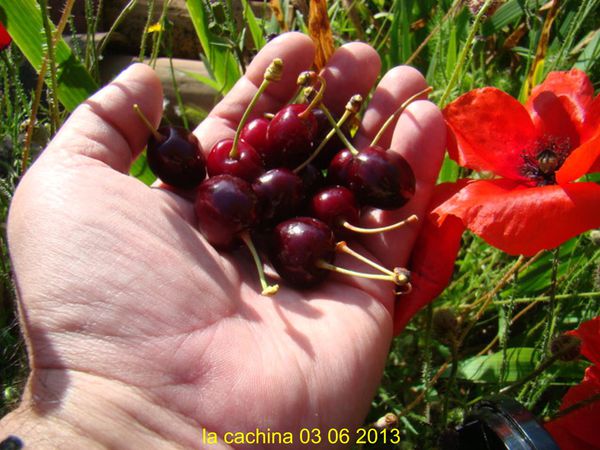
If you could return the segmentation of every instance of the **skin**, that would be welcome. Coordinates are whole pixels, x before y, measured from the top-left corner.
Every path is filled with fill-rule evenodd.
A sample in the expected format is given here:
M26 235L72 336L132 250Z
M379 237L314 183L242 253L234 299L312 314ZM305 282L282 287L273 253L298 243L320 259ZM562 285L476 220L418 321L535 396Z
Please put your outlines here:
M30 448L174 448L231 448L224 444L202 444L202 429L222 435L228 431L275 430L293 432L295 445L280 448L308 448L297 443L300 428L320 428L324 441L309 448L325 448L327 430L360 427L378 386L391 342L394 299L390 283L334 275L317 288L298 292L283 286L275 297L261 296L255 269L245 249L219 254L196 231L192 202L160 185L148 187L127 174L131 163L142 150L150 134L131 108L136 102L155 125L160 121L162 102L161 84L149 66L134 65L77 109L21 181L9 212L8 235L19 300L19 312L30 360L31 371L21 405L0 422L0 436L19 435ZM283 58L285 67L282 81L271 85L259 101L256 112L275 111L289 100L298 72L310 67L314 54L313 43L304 35L289 33L270 42L251 63L245 76L195 131L205 150L221 138L232 137L243 110L261 81L264 70L274 56ZM380 144L406 155L418 178L418 194L402 211L369 214L365 221L374 224L424 211L441 163L445 132L442 116L432 102L414 102ZM365 44L351 43L337 50L324 73L329 84L325 102L338 110L353 93L368 94L379 76L380 62L375 50ZM387 73L376 86L356 142L364 146L402 101L427 85L416 70L400 66ZM417 224L383 237L375 236L354 247L389 266L405 265L418 230ZM364 269L364 265L339 256L338 265ZM279 448L275 445L239 445L234 448Z

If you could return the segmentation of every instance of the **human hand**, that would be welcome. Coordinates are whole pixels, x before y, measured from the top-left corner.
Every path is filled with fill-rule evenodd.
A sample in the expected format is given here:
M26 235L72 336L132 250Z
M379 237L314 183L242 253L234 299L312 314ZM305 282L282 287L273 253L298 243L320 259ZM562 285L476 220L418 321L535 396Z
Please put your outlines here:
M78 108L22 180L10 210L8 232L22 321L32 370L21 406L1 422L4 433L18 434L33 448L230 448L224 443L202 446L203 430L223 436L225 432L269 430L293 433L296 449L300 428L322 429L322 442L309 447L325 447L327 429L356 428L363 421L382 375L392 334L395 297L387 283L334 275L316 288L302 292L283 286L274 297L262 297L250 256L216 252L196 230L193 203L160 186L149 188L127 174L131 165L150 135L131 107L136 102L155 125L161 120L162 96L159 81L149 67L136 64ZM308 37L290 32L270 42L251 63L245 76L195 131L206 152L219 139L232 136L245 107L261 80L265 68L275 56L284 59L284 79L270 86L257 105L256 113L278 110L294 91L297 73L311 67L315 50ZM380 143L404 154L417 176L417 193L407 206L394 212L373 211L364 217L367 224L385 224L412 214L422 215L436 179L444 150L445 128L439 110L426 100L412 103ZM375 51L365 44L350 43L335 52L323 74L328 82L325 102L336 112L354 93L368 94L379 75L380 61ZM424 79L413 69L401 66L388 72L375 89L356 141L358 146L367 145L383 122L407 98L426 87ZM411 226L361 240L363 250L389 267L406 265L419 226ZM254 444L235 448L261 448ZM339 257L345 267L353 264Z

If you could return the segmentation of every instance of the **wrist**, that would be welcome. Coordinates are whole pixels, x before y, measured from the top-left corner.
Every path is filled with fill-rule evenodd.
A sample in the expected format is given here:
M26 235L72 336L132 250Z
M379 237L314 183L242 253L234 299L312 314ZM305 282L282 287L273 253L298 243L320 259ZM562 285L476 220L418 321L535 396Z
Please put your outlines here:
M125 449L150 448L166 448L173 449L198 448L201 437L201 428L173 412L154 404L139 393L136 389L113 380L109 380L85 373L60 370L42 370L31 374L20 406L0 421L0 441L11 435L20 437L27 448L45 449L66 448L85 448L91 450L113 448Z

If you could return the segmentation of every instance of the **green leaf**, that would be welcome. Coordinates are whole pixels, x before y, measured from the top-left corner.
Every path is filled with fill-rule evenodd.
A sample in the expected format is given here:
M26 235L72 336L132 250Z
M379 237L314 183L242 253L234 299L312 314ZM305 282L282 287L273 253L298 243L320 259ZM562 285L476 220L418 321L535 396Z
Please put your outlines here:
M183 73L187 76L194 79L199 82L208 86L214 89L218 92L220 89L218 82L211 78L194 72L188 71L180 71Z
M507 382L513 382L522 378L534 370L538 359L533 348L527 347L516 347L514 348L508 348L506 352L506 371L504 380L499 380L501 374L503 354L502 352L495 353L490 355L476 356L460 362L458 370L457 377L461 379L477 382L482 382L497 383L498 381Z
M483 32L487 35L492 34L499 31L506 26L519 20L525 13L523 2L520 0L510 0L501 6L483 26Z
M458 54L457 41L457 27L451 25L450 36L448 42L448 46L446 58L446 78L450 79L457 63Z
M266 41L262 31L259 25L256 17L252 9L248 0L242 0L244 11L244 18L253 39L254 44L257 51L261 49L266 43Z
M455 182L458 178L460 168L458 164L446 155L439 174L438 179L438 183L449 182Z
M205 55L205 64L214 77L218 87L218 91L225 94L232 88L235 83L241 76L241 70L238 62L230 45L222 38L212 32L209 27L210 22L210 18L204 4L203 0L186 0L186 4L189 14Z
M573 67L584 71L588 73L600 56L600 30L596 30L592 35L584 49L579 56L577 60Z
M44 57L47 42L43 30L42 13L36 0L0 0L0 19L7 29L13 40L34 68L39 72ZM96 91L97 86L91 75L73 53L62 37L57 43L55 49L55 55L57 71L57 97L67 110L71 111Z
M156 179L156 177L147 164L146 154L144 151L133 163L130 170L130 174L136 178L143 182L147 185L151 185Z

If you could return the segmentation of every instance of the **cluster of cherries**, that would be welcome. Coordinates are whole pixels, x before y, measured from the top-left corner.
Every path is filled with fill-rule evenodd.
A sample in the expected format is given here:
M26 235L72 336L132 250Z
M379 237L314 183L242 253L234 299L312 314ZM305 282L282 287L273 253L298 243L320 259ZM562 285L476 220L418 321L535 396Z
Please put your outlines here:
M270 285L266 280L260 256L253 242L258 235L273 266L282 279L296 287L310 287L320 282L332 271L350 275L390 281L395 284L397 292L406 292L410 286L408 270L400 268L388 269L352 250L346 243L353 233L376 233L394 229L417 220L416 215L387 227L363 228L357 226L361 207L368 206L383 209L396 209L406 204L415 192L415 178L411 167L401 155L378 146L377 142L389 124L408 104L426 91L422 91L409 99L386 122L370 146L357 151L348 140L349 122L361 108L362 98L358 95L352 96L338 122L321 102L325 87L324 79L312 71L302 72L298 78L298 91L293 98L303 98L302 102L288 104L275 114L267 114L248 120L257 101L269 84L280 79L283 68L281 59L274 59L265 72L263 81L241 119L234 138L218 141L205 159L197 139L192 133L182 128L167 126L155 130L136 104L135 109L152 132L147 148L147 160L150 168L161 181L178 189L194 190L198 228L209 243L219 250L227 250L242 242L248 247L256 264L264 296L277 292L278 284ZM365 273L334 266L335 255L340 252L347 253L375 269L379 273Z

